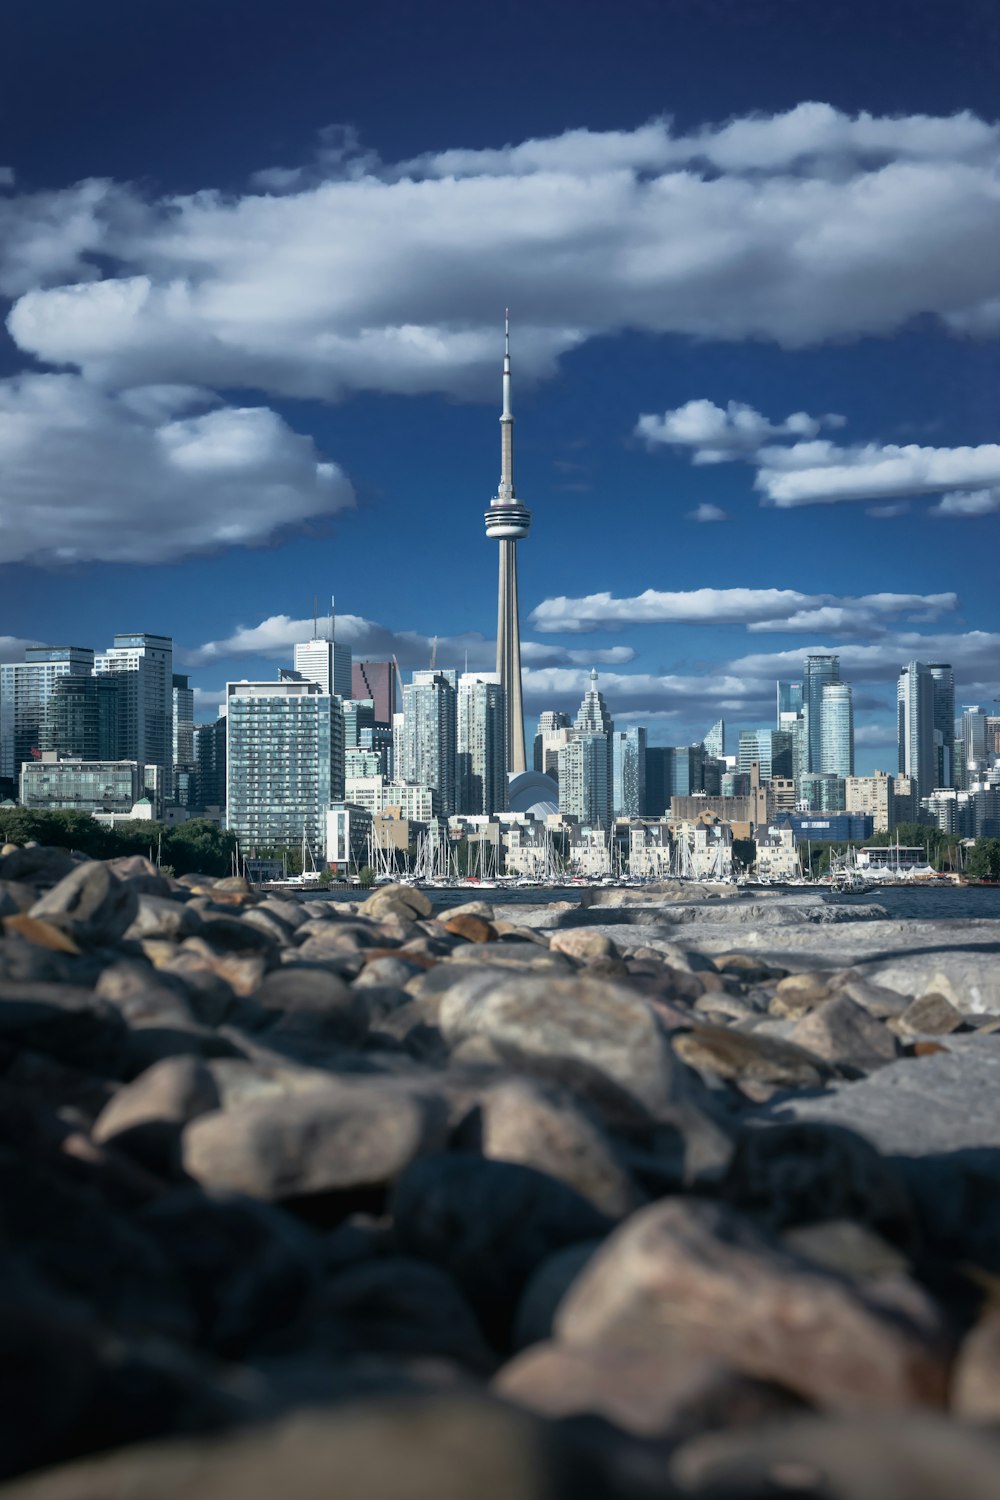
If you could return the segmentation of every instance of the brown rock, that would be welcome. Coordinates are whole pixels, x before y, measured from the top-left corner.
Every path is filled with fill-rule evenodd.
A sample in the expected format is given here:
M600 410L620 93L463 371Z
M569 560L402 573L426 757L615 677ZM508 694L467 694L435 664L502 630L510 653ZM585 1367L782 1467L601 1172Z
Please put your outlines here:
M824 1062L801 1046L775 1038L731 1030L721 1026L697 1025L689 1031L673 1034L673 1047L678 1056L691 1067L737 1082L750 1082L782 1087L817 1087L831 1072Z
M38 946L55 951L79 955L81 950L77 943L65 932L48 921L22 913L3 918L3 928L5 932L14 932L26 941Z
M131 885L117 878L107 866L97 861L87 861L75 867L39 899L31 909L31 916L42 918L63 930L84 947L115 942L126 931L138 912L138 895Z
M494 1388L507 1399L551 1419L596 1414L639 1438L681 1438L721 1426L737 1427L777 1418L801 1405L788 1392L747 1375L711 1355L694 1353L680 1341L656 1350L624 1350L613 1345L594 1347L547 1343L536 1344L511 1360L495 1377Z
M963 1024L963 1018L959 1010L941 993L930 991L914 1000L898 1018L898 1034L903 1035L947 1035Z
M889 1316L855 1286L824 1274L778 1245L743 1216L711 1202L668 1200L639 1211L609 1237L570 1289L555 1319L558 1337L570 1345L634 1347L655 1350L681 1337L697 1352L713 1355L756 1377L776 1381L822 1407L846 1410L944 1404L947 1367L937 1315L914 1286L908 1318L895 1307Z
M765 964L759 958L740 952L714 956L715 969L721 974L728 974L744 983L755 984L772 979L780 979L784 971Z
M563 930L559 930L552 934L549 946L552 951L563 953L576 958L586 960L620 956L617 948L613 941L604 934L584 928L570 928Z
M951 1393L951 1407L958 1417L1000 1425L1000 1309L993 1303L963 1342L953 1371Z
M477 914L462 912L452 914L445 918L442 925L450 933L476 943L484 943L496 941L497 932L492 922Z
M819 972L805 972L789 975L779 980L769 1009L772 1014L779 1016L800 1016L815 1007L830 997L829 976Z
M408 912L411 920L421 917L431 916L432 904L426 893L412 886L396 883L379 887L364 903L361 909L365 917L379 919L383 914L396 915L402 910Z

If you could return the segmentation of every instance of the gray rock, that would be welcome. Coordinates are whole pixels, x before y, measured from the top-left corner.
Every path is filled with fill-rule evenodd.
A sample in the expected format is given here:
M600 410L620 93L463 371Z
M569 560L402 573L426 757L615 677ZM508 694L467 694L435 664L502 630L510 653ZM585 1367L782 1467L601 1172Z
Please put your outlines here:
M93 1137L97 1142L115 1141L127 1149L129 1141L142 1133L143 1127L168 1126L181 1127L190 1120L219 1107L219 1094L211 1072L203 1062L190 1056L164 1058L116 1093L97 1119L92 1130Z
M748 1218L709 1202L668 1200L639 1211L614 1232L571 1287L555 1318L558 1337L567 1343L655 1350L682 1342L695 1353L712 1355L759 1379L774 1380L819 1406L856 1411L945 1402L947 1352L937 1311L913 1284L904 1309L895 1303L885 1310L851 1283L824 1274L762 1233Z
M7 1041L106 1076L118 1076L122 1061L126 1026L117 1010L88 989L58 982L0 980L0 1041Z
M546 1175L519 1164L489 1161L474 1155L454 1154L415 1161L401 1176L392 1194L391 1209L399 1243L408 1253L441 1266L451 1274L468 1297L493 1342L503 1344L508 1338L517 1304L530 1275L547 1256L567 1245L604 1236L612 1222L569 1188Z
M996 1425L1000 1422L1000 1310L993 1304L988 1304L980 1320L963 1341L953 1371L951 1393L951 1406L956 1415L964 1419Z
M401 951L399 956L387 956L376 958L365 964L355 983L355 988L379 987L388 985L402 990L409 981L417 975L427 972L420 966L406 960Z
M26 882L22 883L4 879L0 881L0 918L11 915L27 913L37 898L37 890Z
M0 858L0 880L22 883L38 888L46 888L55 884L78 867L80 861L65 849L30 844L20 848L16 848Z
M814 1054L841 1067L867 1072L894 1061L898 1053L898 1043L888 1028L845 994L840 994L818 1006L798 1022L791 1034L791 1040Z
M612 939L605 934L583 928L571 928L557 931L553 934L550 943L551 951L562 953L578 959L588 960L607 957L619 957L618 947Z
M599 1240L578 1242L543 1259L529 1279L518 1304L511 1340L512 1349L519 1350L552 1339L555 1315L560 1304L571 1286L601 1244Z
M34 903L29 915L46 919L64 931L83 947L91 947L114 942L126 932L138 913L139 899L135 890L128 882L119 880L105 864L91 860L75 868Z
M654 1110L677 1099L683 1091L682 1075L649 1006L623 984L581 976L570 979L535 976L510 976L498 981L496 969L469 973L468 978L444 991L438 1020L445 1038L453 1044L473 1035L486 1036L513 1057L548 1057L578 1062L602 1073L637 1100Z
M703 1073L742 1083L756 1083L788 1088L819 1086L831 1071L825 1062L801 1046L773 1037L702 1024L674 1036L673 1047L678 1056L691 1067Z
M898 1018L899 1035L946 1035L956 1030L964 1020L959 1010L944 996L934 992L928 992L911 1003Z
M337 976L318 969L299 967L283 967L270 972L252 996L252 1003L260 1007L274 1032L292 1029L309 1031L319 1038L346 1044L356 1043L364 1037L368 1023L368 1014L363 998Z
M426 1098L393 1087L389 1081L330 1079L325 1087L277 1099L263 1099L199 1117L186 1127L183 1138L183 1162L190 1176L208 1188L231 1189L271 1201L341 1192L348 1189L385 1188L423 1151L441 1144L445 1121Z
M364 903L362 909L364 916L378 920L387 915L398 915L402 913L409 913L411 919L430 916L433 910L431 901L426 893L412 886L397 884L391 884L378 888Z
M130 939L149 937L163 937L177 940L195 933L202 927L202 920L198 913L191 905L158 895L144 893L139 896L137 913L125 934Z
M581 1110L565 1090L525 1078L512 1078L495 1084L480 1095L477 1124L482 1154L492 1160L516 1162L545 1172L572 1188L604 1214L617 1219L629 1212L637 1202L636 1188L615 1155L610 1140L600 1125Z

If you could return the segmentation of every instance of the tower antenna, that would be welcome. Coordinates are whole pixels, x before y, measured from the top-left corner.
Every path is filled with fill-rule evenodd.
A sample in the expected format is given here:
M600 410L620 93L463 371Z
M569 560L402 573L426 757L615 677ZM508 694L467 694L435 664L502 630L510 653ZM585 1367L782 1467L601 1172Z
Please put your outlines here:
M330 639L332 643L335 641L335 596L331 593Z
M313 606L314 624L313 640L318 638L318 596L314 594Z

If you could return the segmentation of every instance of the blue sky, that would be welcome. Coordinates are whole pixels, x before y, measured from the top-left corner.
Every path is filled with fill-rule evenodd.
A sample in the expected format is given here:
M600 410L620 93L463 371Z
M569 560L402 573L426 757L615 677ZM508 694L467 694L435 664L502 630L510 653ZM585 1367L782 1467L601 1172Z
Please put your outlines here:
M934 5L787 0L626 0L621 3L310 3L51 0L6 17L0 128L0 655L16 660L27 641L106 645L116 629L170 632L209 718L226 678L274 674L311 614L313 596L336 592L341 635L361 655L396 649L404 668L426 664L435 634L442 664L491 665L496 559L481 520L496 483L503 304L512 305L518 488L534 519L520 556L526 711L576 706L593 661L617 723L647 722L654 742L685 743L722 715L732 731L770 722L776 676L796 676L806 650L837 650L855 688L859 769L895 764L892 703L897 666L913 657L954 662L959 702L1000 696L1000 632L996 619L1000 454L996 441L1000 244L1000 18L991 0Z

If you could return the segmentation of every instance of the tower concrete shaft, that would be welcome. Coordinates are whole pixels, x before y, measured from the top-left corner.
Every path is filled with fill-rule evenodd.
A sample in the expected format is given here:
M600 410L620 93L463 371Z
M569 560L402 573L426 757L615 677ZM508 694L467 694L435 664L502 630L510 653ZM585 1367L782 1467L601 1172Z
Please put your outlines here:
M509 320L505 313L505 345L502 380L501 445L501 474L497 493L485 515L487 536L500 543L498 598L497 669L505 694L508 773L515 775L526 770L522 694L516 547L517 541L528 534L531 520L530 511L517 500L513 476L513 417L511 405L511 369L509 343Z

